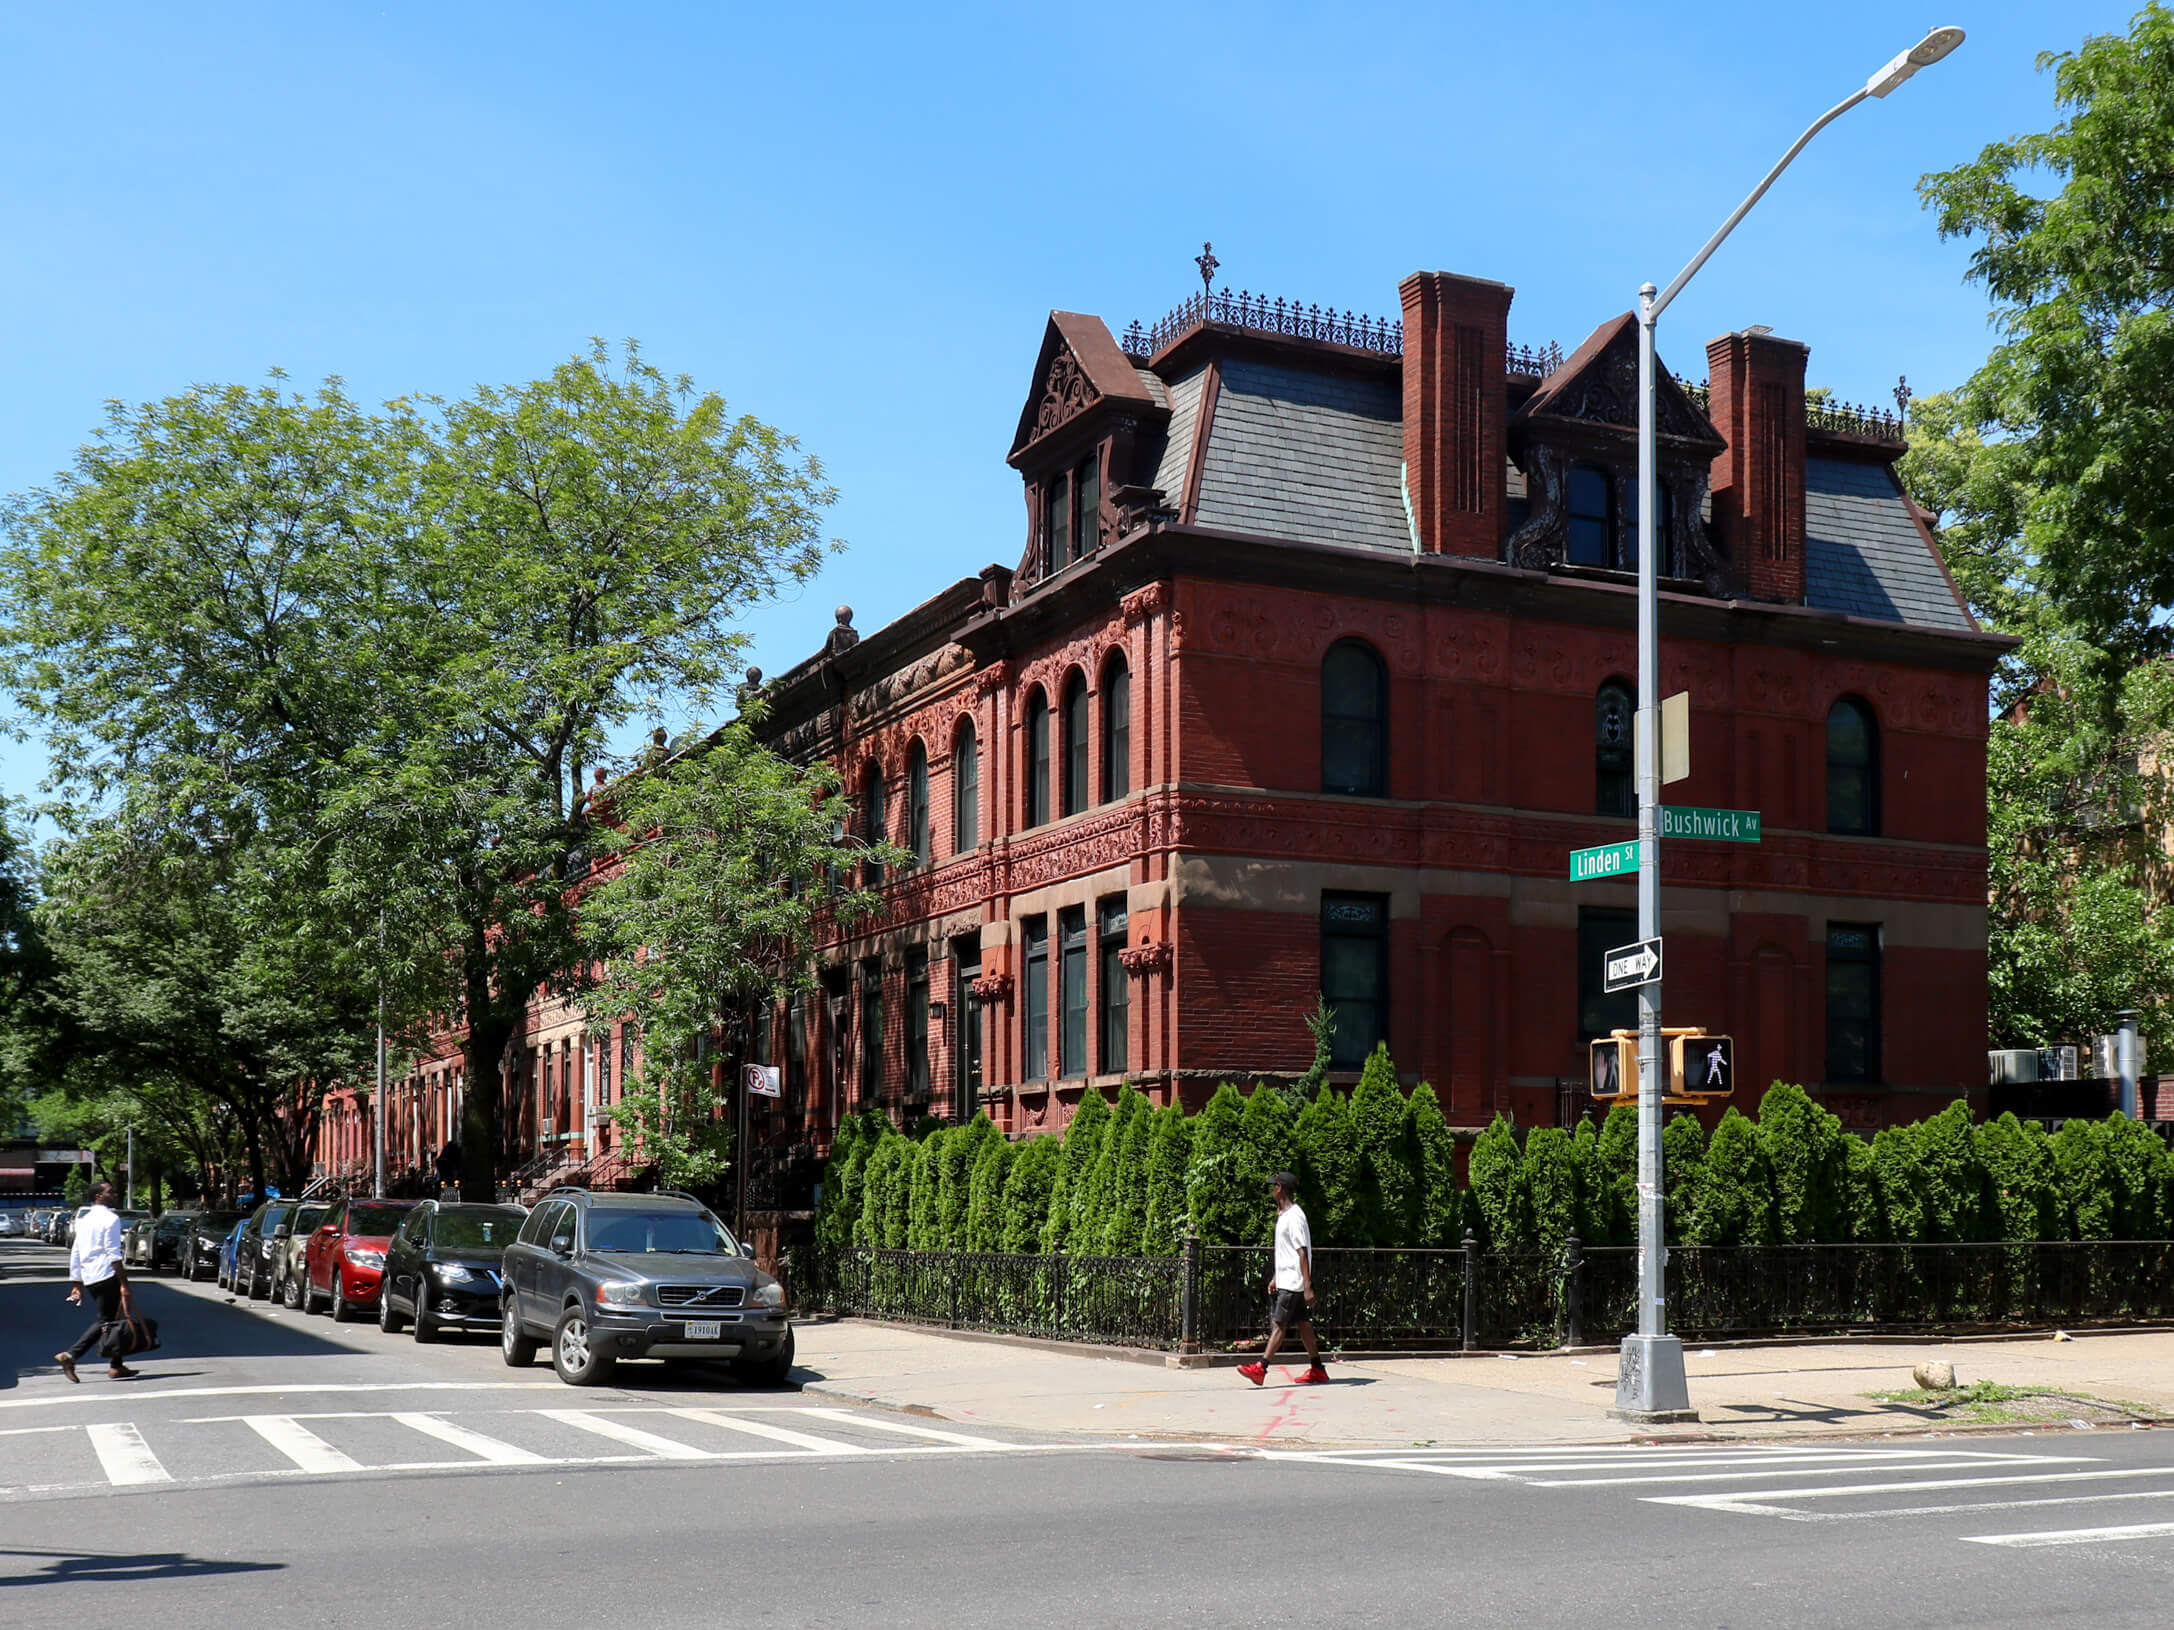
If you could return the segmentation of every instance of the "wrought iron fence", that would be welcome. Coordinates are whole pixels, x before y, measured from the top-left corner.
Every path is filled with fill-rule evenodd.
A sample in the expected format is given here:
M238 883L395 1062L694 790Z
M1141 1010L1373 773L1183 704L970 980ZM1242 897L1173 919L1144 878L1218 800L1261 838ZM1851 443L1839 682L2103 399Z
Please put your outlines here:
M1823 399L1808 399L1806 405L1807 426L1811 430L1862 437L1893 443L1906 441L1904 422L1898 414L1874 407Z
M1765 1247L1675 1247L1668 1253L1667 1288L1671 1329L1687 1340L1891 1331L1961 1331L2174 1319L2174 1241L2097 1241L1906 1245L1842 1244ZM1257 1344L1268 1330L1270 1254L1265 1247L1208 1247L1191 1240L1179 1257L1119 1258L795 1247L783 1266L798 1308L970 1329L1173 1350L1223 1350ZM1469 1240L1462 1249L1319 1249L1314 1256L1315 1325L1325 1345L1346 1350L1526 1349L1613 1341L1636 1327L1636 1250L1623 1246L1495 1253Z
M1402 355L1403 329L1400 319L1362 314L1240 291L1234 295L1227 289L1193 294L1152 325L1131 322L1121 340L1126 355L1142 363L1181 336L1206 323L1333 343L1390 356ZM1507 346L1506 367L1510 373L1542 377L1560 367L1564 354L1553 342L1540 346Z

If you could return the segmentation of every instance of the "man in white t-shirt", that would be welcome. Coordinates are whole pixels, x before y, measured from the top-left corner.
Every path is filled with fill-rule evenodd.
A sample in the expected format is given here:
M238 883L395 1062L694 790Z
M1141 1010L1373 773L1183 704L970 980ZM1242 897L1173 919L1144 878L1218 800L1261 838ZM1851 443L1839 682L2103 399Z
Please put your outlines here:
M1272 1327L1261 1361L1238 1366L1239 1374L1253 1384L1260 1386L1288 1331L1295 1326L1307 1352L1311 1367L1299 1378L1300 1384L1319 1384L1329 1380L1321 1362L1310 1310L1315 1295L1311 1277L1311 1241L1309 1224L1297 1200L1298 1178L1284 1171L1271 1179L1271 1190L1278 1212L1274 1236L1274 1269L1269 1287L1272 1300Z

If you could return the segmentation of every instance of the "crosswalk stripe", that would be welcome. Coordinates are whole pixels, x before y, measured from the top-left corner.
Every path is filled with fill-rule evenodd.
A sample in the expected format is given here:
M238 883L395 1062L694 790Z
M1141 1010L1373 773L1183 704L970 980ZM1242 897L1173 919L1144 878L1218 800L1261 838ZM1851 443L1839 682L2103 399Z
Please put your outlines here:
M698 1460L712 1458L705 1450L602 1416L579 1410L545 1410L536 1412L544 1417L644 1451L657 1457L678 1460Z
M1762 1470L1741 1467L1723 1471L1684 1473L1665 1471L1658 1475L1581 1478L1528 1478L1531 1486L1542 1488L1585 1488L1723 1481L1755 1483L1764 1478L1788 1476L1843 1476L1863 1471L1863 1463L1852 1463L1812 1468L1801 1464L1781 1465ZM1910 1473L1952 1470L1984 1470L1983 1463L1970 1461L1930 1461L1902 1464L1895 1469ZM2073 1457L2046 1457L2044 1464L2073 1464Z
M1964 1536L1965 1543L2018 1548L2030 1548L2109 1543L2137 1539L2174 1536L2174 1522L2074 1530L2052 1531L1986 1536Z
M290 1459L302 1471L312 1473L344 1472L363 1469L359 1463L290 1417L282 1416L244 1416L244 1423L266 1442Z
M1680 1505L1744 1513L1798 1515L1785 1507L1764 1503L1782 1500L1822 1499L1884 1493L1923 1491L2164 1476L2168 1468L2154 1467L2083 1472L2047 1472L2025 1475L1954 1479L1934 1479L1835 1486L1745 1490L1743 1494L1716 1493L1645 1497L1648 1503Z
M174 1482L173 1478L132 1423L86 1425L85 1432L109 1481L115 1485L140 1485Z
M871 1453L861 1446L832 1439L797 1432L765 1422L715 1411L699 1409L673 1409L671 1413L688 1420L800 1447L817 1453L831 1455Z
M427 1414L417 1413L394 1413L390 1418L418 1432L472 1453L485 1463L504 1465L540 1465L553 1463L548 1457Z
M844 1410L813 1407L806 1407L793 1411L798 1415L839 1422L867 1429L967 1447L995 1449L1013 1447L994 1439L854 1415Z

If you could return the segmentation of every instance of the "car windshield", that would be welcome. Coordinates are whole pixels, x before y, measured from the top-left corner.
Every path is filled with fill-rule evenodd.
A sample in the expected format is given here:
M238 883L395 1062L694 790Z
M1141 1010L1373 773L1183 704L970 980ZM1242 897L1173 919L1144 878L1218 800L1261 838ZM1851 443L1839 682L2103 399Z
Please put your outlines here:
M381 1206L356 1206L349 1210L346 1223L346 1233L352 1236L371 1237L389 1236L398 1228L410 1208Z
M435 1219L434 1242L438 1247L450 1249L498 1249L510 1244L522 1225L523 1217L512 1213L488 1214L441 1210Z
M226 1230L242 1219L243 1214L234 1212L201 1213L196 1220L199 1227L215 1230Z
M190 1219L184 1214L169 1214L158 1220L158 1232L163 1234L184 1232L190 1225Z
M291 1208L283 1206L271 1206L264 1210L258 1225L261 1232L270 1233L282 1222Z
M737 1254L737 1246L726 1228L705 1213L690 1211L643 1212L592 1209L589 1214L589 1248L593 1251L618 1254L685 1253L710 1254Z
M302 1207L296 1213L293 1230L297 1234L312 1230L320 1223L330 1207L319 1205Z

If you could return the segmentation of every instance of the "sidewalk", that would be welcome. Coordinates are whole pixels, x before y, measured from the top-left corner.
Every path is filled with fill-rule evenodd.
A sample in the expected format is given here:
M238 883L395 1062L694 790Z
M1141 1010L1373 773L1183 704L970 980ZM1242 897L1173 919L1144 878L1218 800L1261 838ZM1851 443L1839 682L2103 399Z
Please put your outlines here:
M1253 1388L1228 1368L1184 1370L841 1319L797 1326L798 1355L810 1395L901 1409L964 1424L1037 1432L1327 1446L1584 1444L1682 1437L1745 1439L1819 1435L1875 1436L1957 1428L1925 1409L1870 1400L1868 1393L1912 1388L1911 1367L1927 1359L1946 1359L1964 1386L1981 1381L2070 1392L2142 1406L2145 1415L2174 1417L2174 1331L2041 1339L1687 1349L1691 1400L1701 1424L1655 1431L1611 1420L1616 1359L1613 1352L1366 1361L1331 1365L1331 1385L1291 1385L1304 1365L1277 1366L1265 1388Z

